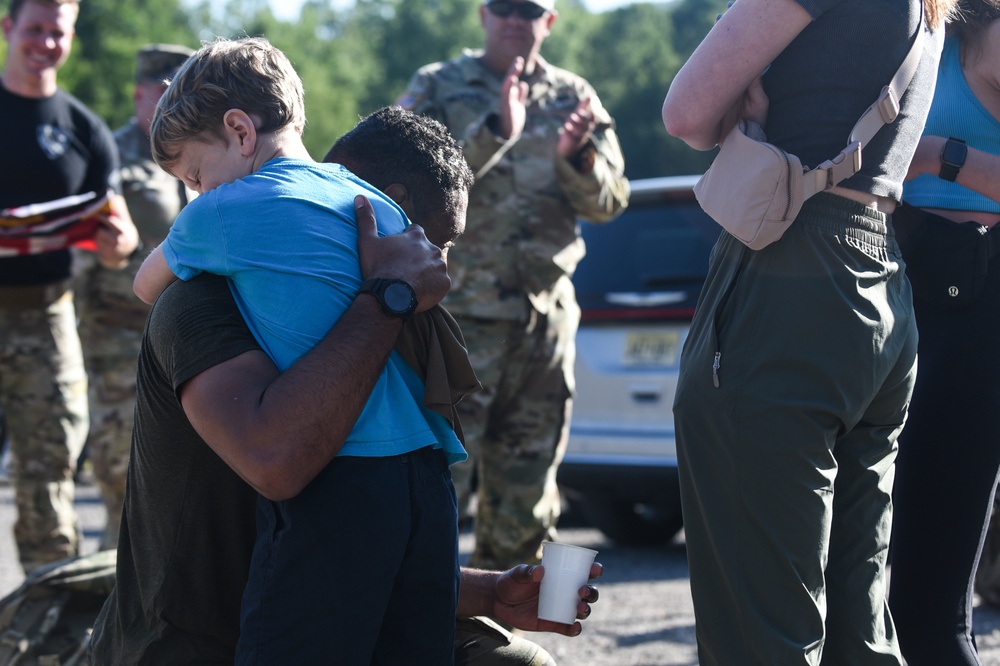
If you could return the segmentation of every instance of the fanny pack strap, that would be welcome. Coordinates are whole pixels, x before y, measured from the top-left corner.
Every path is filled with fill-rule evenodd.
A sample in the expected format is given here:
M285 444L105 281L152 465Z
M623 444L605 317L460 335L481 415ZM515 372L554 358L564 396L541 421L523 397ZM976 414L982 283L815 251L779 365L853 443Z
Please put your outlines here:
M883 88L878 98L861 116L851 131L846 148L833 158L804 173L804 200L830 188L861 170L861 150L884 125L894 122L900 110L899 100L911 81L917 69L923 48L924 34L924 17L923 0L919 0L920 14L916 35L907 55L888 85Z

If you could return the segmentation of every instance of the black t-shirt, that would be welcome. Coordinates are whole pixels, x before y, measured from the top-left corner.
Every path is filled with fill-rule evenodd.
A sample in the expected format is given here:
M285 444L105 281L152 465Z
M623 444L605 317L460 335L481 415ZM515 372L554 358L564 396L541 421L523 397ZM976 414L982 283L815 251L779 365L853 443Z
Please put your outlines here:
M920 5L917 0L796 0L815 18L773 62L762 79L770 102L765 130L769 141L799 157L804 165L814 167L844 150L853 125L891 79L909 51L920 17ZM862 169L841 185L901 200L902 182L920 137L933 94L944 29L924 34L923 53L913 81L901 99L901 113L894 123L882 127L862 153Z
M0 154L0 209L47 201L66 196L91 192L119 191L118 176L119 159L112 133L101 119L70 94L60 89L53 96L40 99L26 98L12 93L0 85L0 127L4 128L3 148ZM41 254L0 258L0 286L44 284L67 278L70 274L70 252L65 249Z
M255 534L255 493L204 443L189 423L180 404L179 391L184 382L212 367L258 347L236 306L225 279L205 273L189 282L175 281L164 291L151 310L144 334L138 363L136 416L118 553L116 588L103 607L94 631L93 656L95 664L232 664L239 630L239 607L248 572Z

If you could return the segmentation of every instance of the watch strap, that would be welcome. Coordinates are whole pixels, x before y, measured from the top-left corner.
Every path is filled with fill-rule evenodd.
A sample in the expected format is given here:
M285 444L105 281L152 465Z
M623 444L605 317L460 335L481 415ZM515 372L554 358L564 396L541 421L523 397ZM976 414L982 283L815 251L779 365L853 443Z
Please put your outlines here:
M413 314L417 305L416 295L411 285L404 280L389 278L369 278L362 283L358 290L357 294L370 293L375 298L380 308L386 315L406 320ZM401 310L390 306L385 297L386 289L392 285L400 285L409 291L410 301L407 307Z
M370 293L374 294L381 286L382 278L370 278L364 281L363 281L358 290L357 294Z
M960 171L966 161L968 149L966 144L963 140L950 137L946 142L941 154L941 166L939 174L939 178L951 182L955 182Z

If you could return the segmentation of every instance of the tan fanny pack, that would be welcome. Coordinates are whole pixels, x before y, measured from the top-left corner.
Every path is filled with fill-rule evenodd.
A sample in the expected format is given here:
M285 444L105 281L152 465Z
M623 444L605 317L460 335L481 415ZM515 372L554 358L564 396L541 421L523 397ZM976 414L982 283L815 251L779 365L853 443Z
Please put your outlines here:
M862 149L883 126L894 122L900 110L899 99L911 81L922 54L923 36L923 6L916 36L908 54L888 85L883 88L878 98L861 116L851 131L846 148L835 157L813 168L804 167L799 158L766 141L763 131L758 124L741 119L726 137L712 164L695 185L694 192L703 209L728 232L752 249L759 250L778 240L798 215L804 202L815 194L829 189L861 170Z

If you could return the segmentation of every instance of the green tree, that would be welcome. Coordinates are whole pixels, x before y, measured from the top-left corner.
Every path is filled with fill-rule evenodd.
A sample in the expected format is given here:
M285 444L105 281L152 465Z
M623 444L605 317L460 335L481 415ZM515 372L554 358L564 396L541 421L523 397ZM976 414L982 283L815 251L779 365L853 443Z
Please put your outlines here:
M83 0L74 51L60 75L60 83L105 118L113 128L125 122L132 113L131 96L135 51L145 43L170 42L194 46L216 36L265 35L289 56L303 80L306 94L306 145L314 156L321 159L331 143L364 115L397 99L413 72L422 65L456 56L464 48L479 48L484 40L479 18L480 0L358 0L347 9L335 9L332 0L307 0L295 21L276 19L267 0L228 0L219 11L211 0L185 3L181 0ZM627 174L632 178L702 171L712 154L694 151L665 134L660 117L660 105L676 71L711 27L717 13L725 8L724 0L677 0L665 3L638 3L598 15L588 11L581 0L558 0L559 17L541 52L548 61L588 78L615 119L625 155Z
M367 91L363 101L368 111L392 103L403 91L410 77L419 66L459 55L462 48L479 46L482 41L482 32L479 23L478 0L427 0L420 2L408 0L358 2L362 12L359 18L364 26L382 18L381 30L371 31L375 41L373 45L380 57L383 69L381 79Z
M286 50L302 77L305 91L307 125L304 140L312 155L321 160L336 138L353 127L361 115L369 111L365 101L373 82L381 78L381 67L377 51L372 50L365 33L347 28L348 15L315 5L304 9L294 44L289 44Z
M669 78L679 67L681 62L673 47L674 26L668 10L662 5L634 4L600 15L600 28L593 34L592 47L586 57L582 72L596 88L602 100L616 120L616 126L626 159L626 173L631 178L636 178L688 172L689 167L678 161L669 149L670 139L660 123L659 111Z
M581 0L561 0L557 4L559 14L550 34L542 48L542 56L554 65L577 73L590 80L590 74L587 70L587 56L594 52L594 40L601 27L601 16L590 13L584 6Z
M675 27L675 48L685 61L712 27L719 12L725 11L726 7L724 0L678 0L672 6L672 17Z
M132 94L136 50L149 43L168 42L197 47L197 40L190 21L190 15L182 6L179 0L88 0L81 2L73 49L69 59L59 75L60 85L72 92L97 113L113 128L127 121L133 112Z

